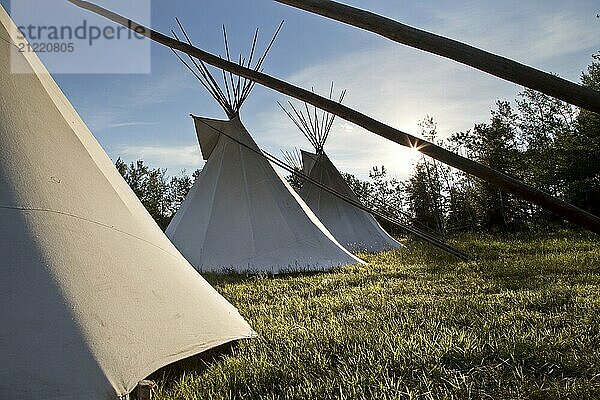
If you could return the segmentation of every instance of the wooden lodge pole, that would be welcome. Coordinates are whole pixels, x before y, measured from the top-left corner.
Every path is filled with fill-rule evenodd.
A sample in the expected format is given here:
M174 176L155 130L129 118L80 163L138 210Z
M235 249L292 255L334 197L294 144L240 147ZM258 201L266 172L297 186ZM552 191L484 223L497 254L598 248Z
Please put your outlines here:
M265 74L226 60L188 44L159 33L101 7L83 0L68 0L73 4L98 14L170 48L183 52L216 67L246 78L279 92L310 104L355 124L380 136L402 145L415 148L427 155L446 164L491 183L510 193L531 202L595 233L600 233L600 218L505 174L456 154L434 144L398 130L339 103Z
M280 3L284 4L348 24L374 33L399 43L445 57L488 73L511 82L533 89L577 106L600 114L600 92L588 88L498 55L477 48L464 43L412 27L374 13L329 0L274 0Z

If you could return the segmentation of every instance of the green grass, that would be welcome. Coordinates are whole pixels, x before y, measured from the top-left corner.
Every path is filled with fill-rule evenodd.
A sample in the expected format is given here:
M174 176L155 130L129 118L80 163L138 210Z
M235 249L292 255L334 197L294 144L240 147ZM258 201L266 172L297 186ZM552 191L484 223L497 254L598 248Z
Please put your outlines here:
M405 250L374 255L362 255L369 265L343 267L327 273L275 277L230 275L224 276L213 275L206 277L227 299L235 305L260 335L258 339L241 342L231 353L205 366L199 364L181 373L168 375L159 380L158 399L453 399L583 399L600 398L600 243L595 236L567 232L537 237L533 236L503 237L483 235L468 235L454 239L453 243L479 259L469 262L460 262L420 243L410 242Z

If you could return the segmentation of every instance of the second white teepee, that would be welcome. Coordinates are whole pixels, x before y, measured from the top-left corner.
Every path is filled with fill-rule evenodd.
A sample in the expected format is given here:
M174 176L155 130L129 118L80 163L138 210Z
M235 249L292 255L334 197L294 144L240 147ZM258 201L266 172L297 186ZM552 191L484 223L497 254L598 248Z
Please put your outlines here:
M286 271L324 270L336 266L363 262L351 254L338 243L301 199L276 172L240 121L239 110L253 86L251 82L244 79L230 85L237 88L236 93L227 99L224 93L230 94L230 90L221 90L203 64L196 64L198 71L197 76L226 112L230 120L225 121L194 117L199 143L206 163L187 197L165 232L181 252L200 271L216 271L227 270L280 273ZM255 68L260 68L264 55Z

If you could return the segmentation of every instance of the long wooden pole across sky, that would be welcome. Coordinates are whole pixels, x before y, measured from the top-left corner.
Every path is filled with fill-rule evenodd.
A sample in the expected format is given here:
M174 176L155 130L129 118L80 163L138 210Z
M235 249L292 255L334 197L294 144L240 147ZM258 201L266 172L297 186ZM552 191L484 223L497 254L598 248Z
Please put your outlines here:
M190 55L211 65L254 81L266 87L308 103L357 125L380 136L402 145L418 149L422 153L453 167L491 183L525 200L529 201L593 232L600 233L600 218L496 170L468 159L429 142L389 126L348 107L281 80L226 60L188 44L174 39L89 2L80 0L68 0L73 4L103 16L156 42Z
M366 30L402 44L445 57L488 73L511 82L536 90L582 108L600 113L600 92L498 55L477 48L464 43L409 26L380 15L333 1L327 0L274 0L280 3L288 5Z

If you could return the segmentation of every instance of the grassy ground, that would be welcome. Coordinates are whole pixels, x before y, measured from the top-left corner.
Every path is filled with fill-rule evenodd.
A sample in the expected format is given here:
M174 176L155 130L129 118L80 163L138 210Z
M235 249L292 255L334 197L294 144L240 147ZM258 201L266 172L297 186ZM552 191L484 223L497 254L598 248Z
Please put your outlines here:
M409 243L406 250L375 255L363 255L370 265L340 268L332 272L309 275L271 277L257 276L208 276L209 281L240 310L260 335L259 339L242 342L230 354L203 368L199 364L183 373L166 376L159 382L158 399L421 399L471 398L516 399L573 399L600 398L600 242L595 236L563 232L538 238L527 237L464 236L453 242L462 249L478 257L478 261L459 262L419 243Z

